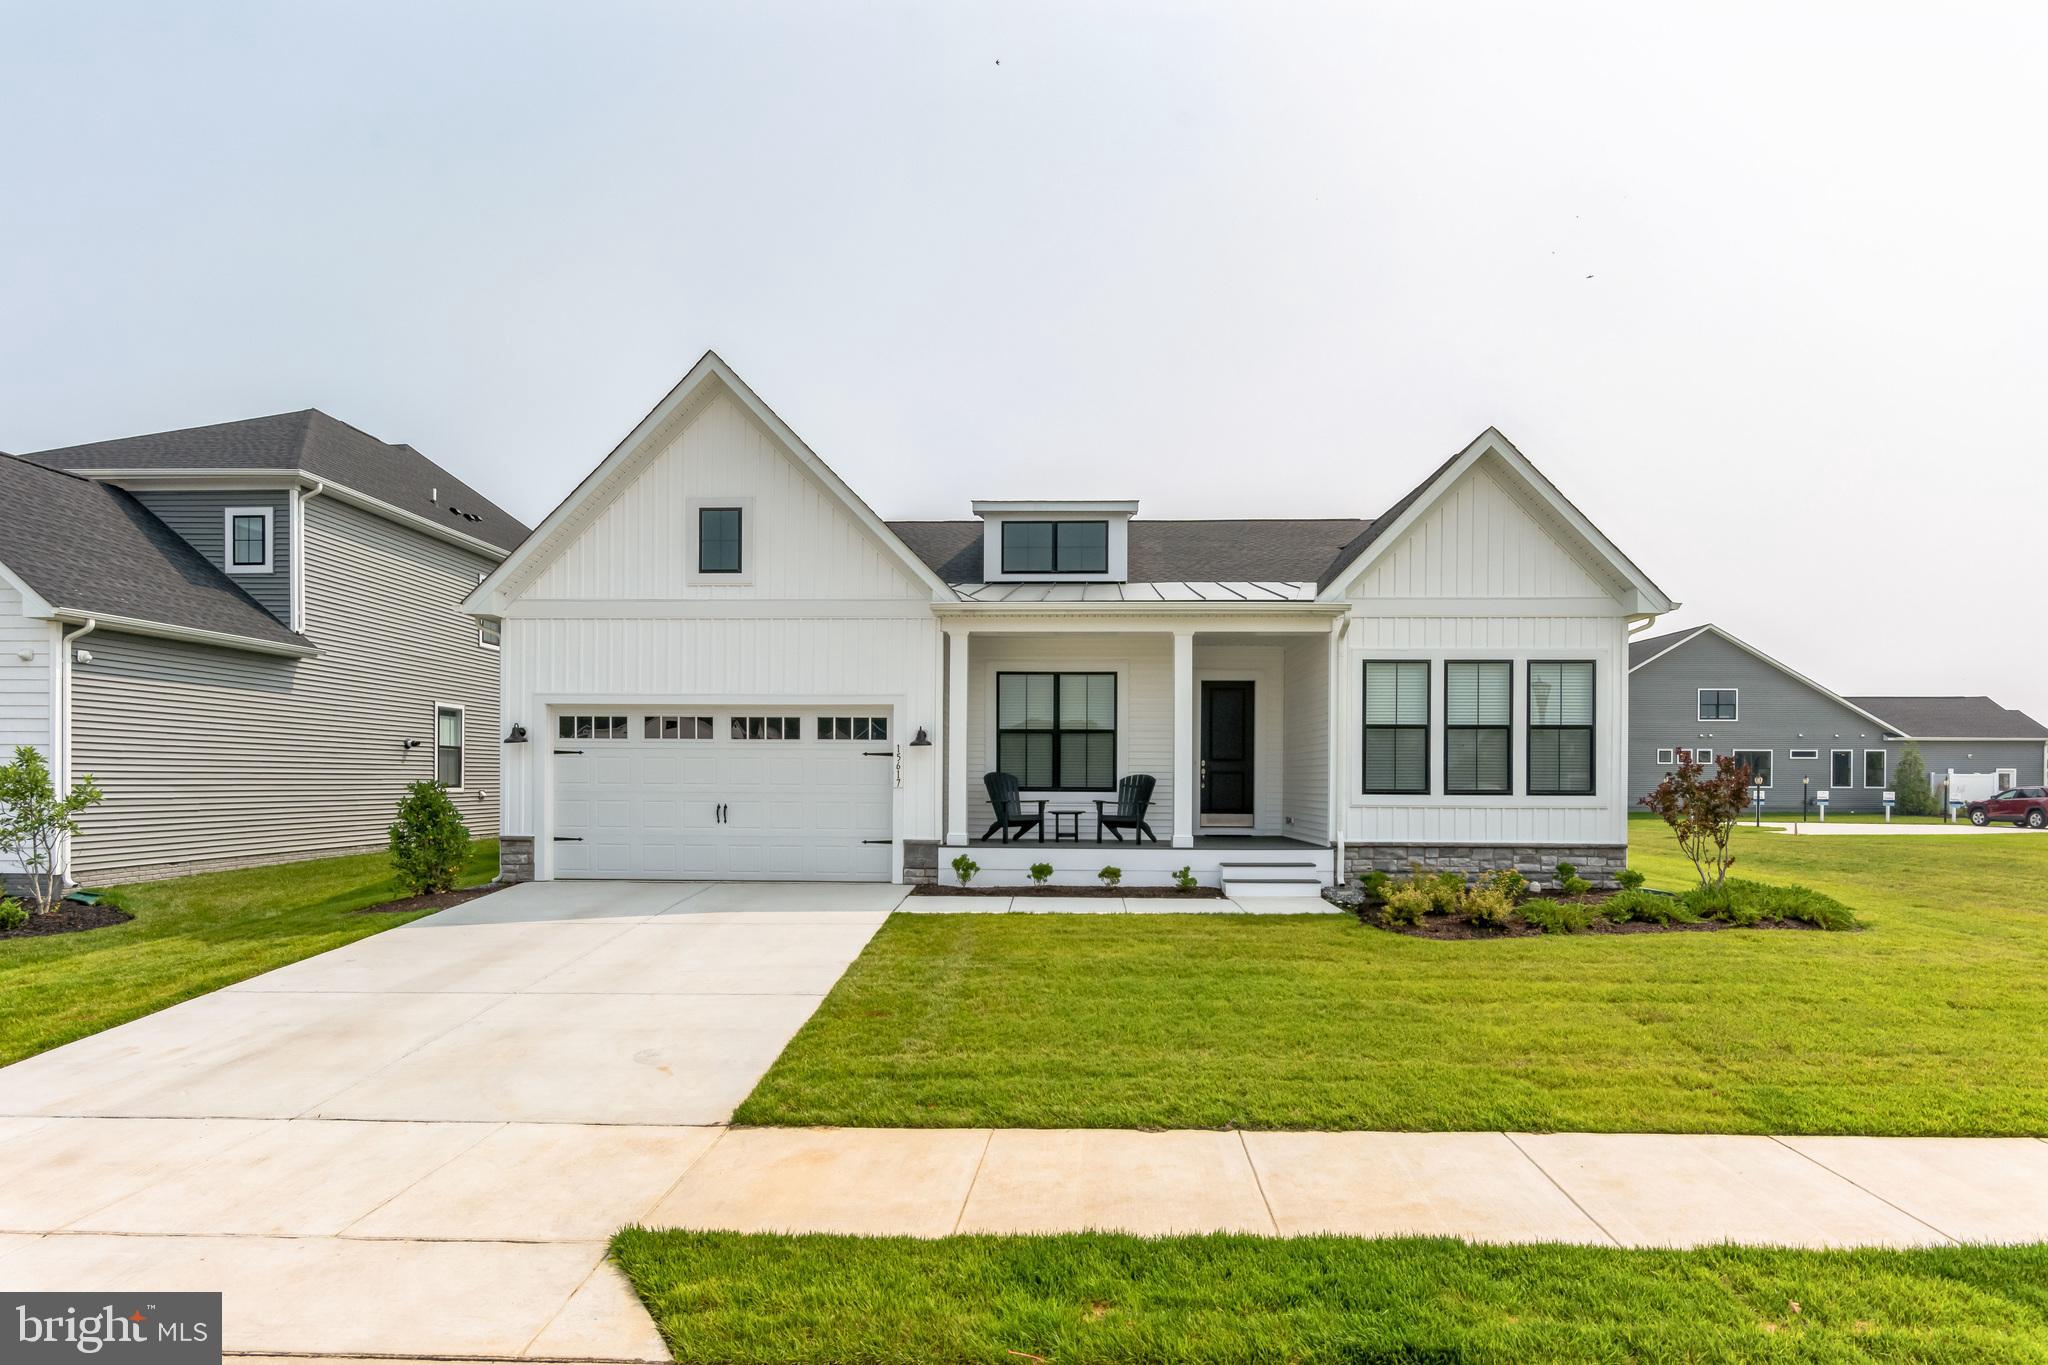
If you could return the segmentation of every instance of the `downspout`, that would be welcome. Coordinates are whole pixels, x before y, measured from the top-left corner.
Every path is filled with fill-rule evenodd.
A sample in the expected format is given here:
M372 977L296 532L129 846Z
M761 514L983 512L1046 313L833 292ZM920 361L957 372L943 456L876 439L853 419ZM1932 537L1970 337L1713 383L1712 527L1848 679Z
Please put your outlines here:
M306 627L306 567L309 561L305 545L305 504L321 495L327 489L324 480L318 480L310 491L295 491L292 534L293 577L292 630L304 634Z
M61 661L61 682L60 686L61 716L52 728L53 748L61 741L61 750L54 765L56 771L53 786L60 798L69 791L72 783L73 733L73 699L72 678L76 642L93 633L97 628L97 618L89 616L78 630L67 636L60 631ZM62 879L58 885L70 880L70 839L66 835L62 850Z
M1343 646L1352 618L1348 611L1332 629L1327 685L1326 716L1329 736L1327 750L1327 825L1334 838L1335 860L1333 887L1340 890L1345 886L1346 843L1341 804L1341 768L1344 745L1341 733L1342 658Z

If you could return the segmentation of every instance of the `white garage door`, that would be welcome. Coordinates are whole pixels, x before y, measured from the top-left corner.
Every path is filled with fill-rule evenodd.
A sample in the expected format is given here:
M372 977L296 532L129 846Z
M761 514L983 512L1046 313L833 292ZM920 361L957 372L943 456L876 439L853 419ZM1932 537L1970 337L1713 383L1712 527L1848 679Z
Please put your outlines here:
M626 708L558 715L552 723L554 874L567 878L887 880L890 874L895 760L892 723L883 715L811 712L799 715L768 706L681 714Z

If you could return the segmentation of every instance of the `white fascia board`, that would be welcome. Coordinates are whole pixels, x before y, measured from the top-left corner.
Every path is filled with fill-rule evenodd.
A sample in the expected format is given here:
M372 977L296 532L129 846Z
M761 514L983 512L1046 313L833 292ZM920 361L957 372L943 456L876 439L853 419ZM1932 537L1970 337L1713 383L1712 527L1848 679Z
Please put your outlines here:
M23 616L35 619L54 619L55 611L51 604L38 593L4 563L0 561L0 581L4 581L20 595Z
M1427 489L1385 530L1377 533L1371 546L1319 595L1322 601L1343 600L1356 580L1411 529L1458 480L1489 452L1520 477L1526 487L1634 590L1622 605L1635 615L1655 616L1675 610L1677 605L1554 486L1497 428L1489 427L1436 476Z
M708 383L718 382L778 439L806 472L846 506L859 523L929 591L934 602L954 601L954 592L760 399L714 351L707 351L699 361L539 524L461 605L472 616L503 616L510 604L506 586L548 562L564 532L573 527L583 509L599 498L650 437L678 411L690 404Z
M1688 632L1682 632L1675 636L1664 648L1640 662L1630 665L1628 671L1633 673L1665 657L1711 628L1707 624Z
M1107 515L1135 516L1139 508L1138 500L975 500L970 503L973 514L978 517L993 514L1058 513L1064 514L1085 513Z
M50 619L71 624L83 624L89 620L97 622L97 628L105 631L162 638L251 652L298 658L316 657L320 651L312 646L264 640L235 634L112 615L83 609L57 609Z
M509 550L368 494L301 469L162 470L106 469L81 469L70 472L132 491L214 491L307 489L324 486L324 493L400 524L460 546L487 558L503 561Z

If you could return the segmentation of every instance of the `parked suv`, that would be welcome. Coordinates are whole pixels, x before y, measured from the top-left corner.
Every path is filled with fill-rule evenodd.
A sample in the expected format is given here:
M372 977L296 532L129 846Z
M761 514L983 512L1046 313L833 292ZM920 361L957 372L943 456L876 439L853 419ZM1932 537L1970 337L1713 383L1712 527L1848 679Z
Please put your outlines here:
M1983 826L1995 821L2010 821L2017 825L2039 830L2048 824L2048 787L2017 787L2002 791L1985 800L1968 803L1967 809L1972 825Z

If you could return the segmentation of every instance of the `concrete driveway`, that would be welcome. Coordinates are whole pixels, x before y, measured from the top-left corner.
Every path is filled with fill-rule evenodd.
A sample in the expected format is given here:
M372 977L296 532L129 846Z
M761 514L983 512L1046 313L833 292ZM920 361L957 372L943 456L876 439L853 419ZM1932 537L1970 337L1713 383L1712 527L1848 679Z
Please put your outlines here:
M602 1255L609 1233L649 1212L712 1144L729 1115L902 897L904 887L864 885L559 883L518 886L0 1069L0 1281L15 1289L225 1290L227 1349L234 1352L667 1360L650 1322Z

